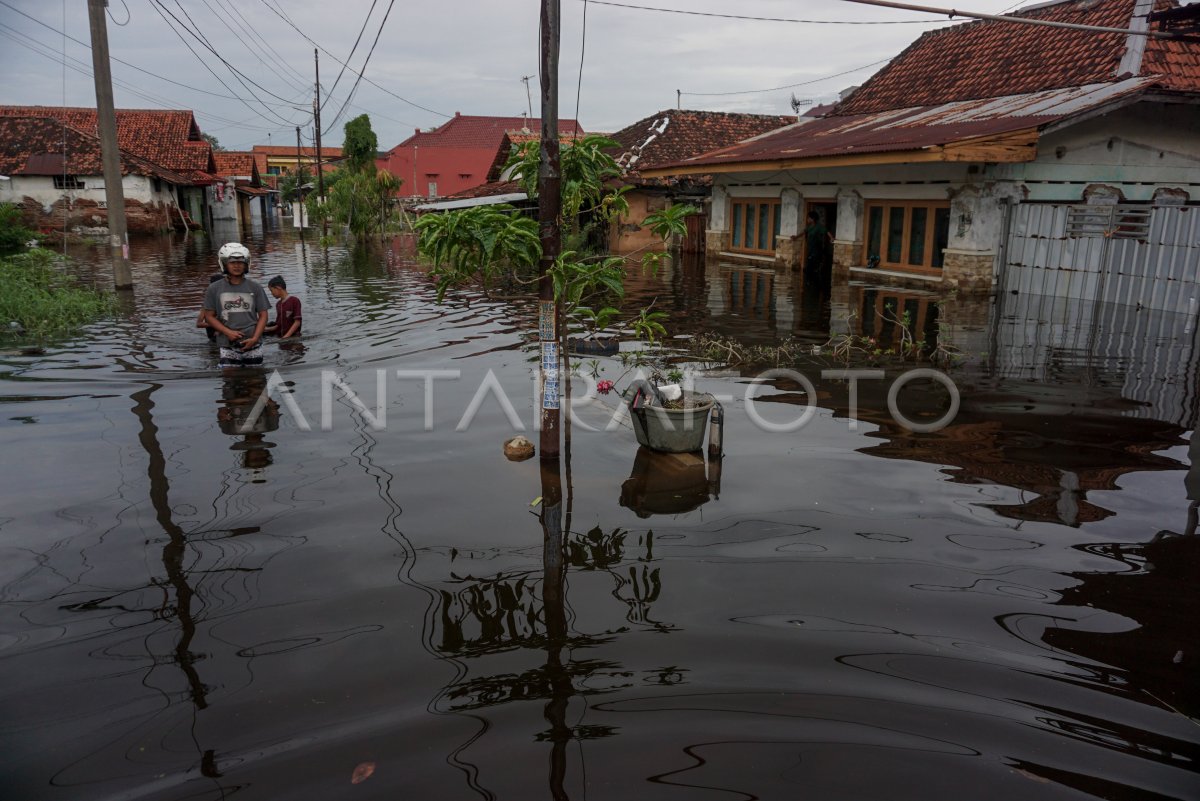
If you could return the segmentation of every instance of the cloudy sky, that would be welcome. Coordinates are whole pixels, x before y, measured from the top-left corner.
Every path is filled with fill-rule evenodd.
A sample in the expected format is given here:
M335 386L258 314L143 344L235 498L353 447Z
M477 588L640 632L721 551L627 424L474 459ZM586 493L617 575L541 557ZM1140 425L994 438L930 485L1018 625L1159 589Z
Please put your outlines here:
M230 149L246 149L255 144L295 144L295 126L300 124L307 145L312 132L313 44L320 48L324 144L340 145L345 120L368 112L383 150L392 147L417 129L433 128L455 113L518 116L531 108L522 78L529 74L533 116L538 116L538 0L110 0L108 25L116 104L123 108L186 108L195 111L200 127ZM582 52L583 64L578 116L586 130L615 131L660 109L675 107L681 89L683 108L789 114L791 94L817 102L865 79L923 32L951 22L934 16L829 0L563 0L559 116L574 118ZM95 106L86 0L0 0L0 104ZM1034 3L1011 0L970 0L969 10L996 14ZM661 12L652 8L755 17L820 20L835 24L737 19ZM369 54L364 81L356 80Z

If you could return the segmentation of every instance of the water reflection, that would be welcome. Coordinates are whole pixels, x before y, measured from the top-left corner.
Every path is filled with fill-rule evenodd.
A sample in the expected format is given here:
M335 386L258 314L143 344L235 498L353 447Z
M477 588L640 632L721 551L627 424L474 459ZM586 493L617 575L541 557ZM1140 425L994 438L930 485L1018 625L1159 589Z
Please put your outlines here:
M620 505L633 510L639 517L646 518L656 515L677 515L694 510L711 500L719 497L721 480L721 459L712 459L708 464L699 452L679 454L659 453L643 446L638 449L630 477L621 486Z
M220 407L217 413L218 424L222 433L237 438L229 449L239 452L242 467L257 471L267 467L273 462L271 450L276 444L265 439L266 434L279 428L279 404L264 393L267 387L267 374L263 369L242 368L222 370Z

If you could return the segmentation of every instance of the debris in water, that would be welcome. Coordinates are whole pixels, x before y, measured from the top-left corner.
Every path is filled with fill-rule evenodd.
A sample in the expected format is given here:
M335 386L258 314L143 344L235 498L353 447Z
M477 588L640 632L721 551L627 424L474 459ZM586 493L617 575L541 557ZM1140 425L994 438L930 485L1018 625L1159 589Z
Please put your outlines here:
M358 784L368 779L374 772L376 766L374 762L363 762L356 766L352 774L351 783Z
M507 458L514 461L522 461L532 457L535 451L533 443L525 437L519 435L507 441L504 445L504 453Z

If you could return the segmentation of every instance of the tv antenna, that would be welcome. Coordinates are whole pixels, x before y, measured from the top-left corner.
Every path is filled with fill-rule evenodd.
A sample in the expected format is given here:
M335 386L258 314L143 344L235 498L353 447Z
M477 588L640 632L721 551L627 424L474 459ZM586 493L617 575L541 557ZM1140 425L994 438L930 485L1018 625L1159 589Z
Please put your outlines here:
M794 112L798 114L801 108L805 106L811 106L814 101L810 98L801 99L796 97L794 93L793 93L790 100L790 104Z
M529 83L532 78L536 76L532 75L527 75L521 77L520 81L524 82L527 92L527 98L529 118L532 118L532 109L530 85Z

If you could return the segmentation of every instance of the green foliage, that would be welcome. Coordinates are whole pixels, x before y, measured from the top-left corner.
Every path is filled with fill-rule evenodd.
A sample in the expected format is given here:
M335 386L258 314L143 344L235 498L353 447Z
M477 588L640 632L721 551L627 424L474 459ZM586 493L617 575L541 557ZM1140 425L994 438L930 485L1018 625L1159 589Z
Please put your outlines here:
M378 150L378 139L372 128L368 114L363 114L351 120L345 124L342 150L347 169L352 173L375 172L375 161Z
M202 138L209 143L213 151L221 152L225 151L225 147L221 146L217 138L210 134L201 134Z
M662 323L668 316L665 312L653 311L648 307L641 310L639 316L632 321L632 326L636 336L652 344L658 339L666 336L666 330Z
M433 262L439 302L449 286L462 284L477 276L486 283L506 268L527 269L537 264L541 251L536 221L521 215L511 205L501 204L468 208L448 213L423 215L416 222L419 252Z
M84 325L112 314L116 307L114 296L81 285L64 271L61 257L49 250L35 249L18 255L0 259L0 283L6 288L0 295L0 324L6 326L13 320L25 329L25 335L38 338L68 333Z
M344 226L357 235L368 235L385 230L393 215L393 198L401 182L386 171L351 172L347 169L339 169L327 175L326 196L323 203L318 194L310 194L306 200L311 220L327 219L337 226Z
M18 206L11 204L0 204L0 255L17 253L25 249L26 243L38 238L35 233L22 225L21 211Z
M280 180L279 185L282 202L293 202L299 197L299 188L311 183L313 180L312 176L302 164L298 171L293 172L286 175Z

